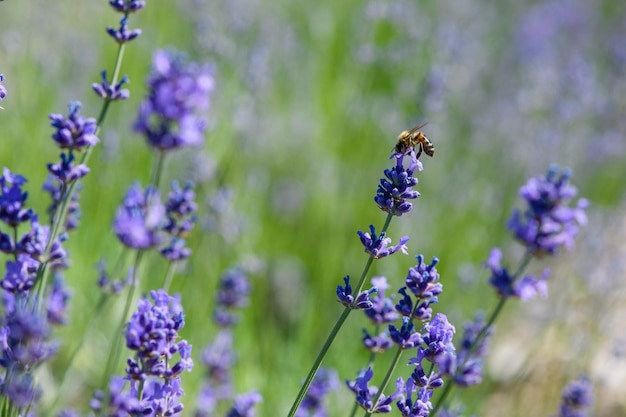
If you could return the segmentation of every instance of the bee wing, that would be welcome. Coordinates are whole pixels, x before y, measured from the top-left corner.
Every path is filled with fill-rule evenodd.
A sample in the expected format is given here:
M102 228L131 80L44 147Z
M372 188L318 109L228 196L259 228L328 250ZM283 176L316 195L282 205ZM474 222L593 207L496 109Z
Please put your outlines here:
M420 125L416 126L409 131L409 134L413 134L414 133L429 123L427 122L424 123Z

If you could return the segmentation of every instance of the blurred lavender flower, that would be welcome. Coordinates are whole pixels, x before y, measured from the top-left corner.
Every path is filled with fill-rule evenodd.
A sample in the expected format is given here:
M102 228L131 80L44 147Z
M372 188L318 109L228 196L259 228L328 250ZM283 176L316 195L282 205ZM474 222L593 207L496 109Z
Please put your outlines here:
M127 348L136 352L136 357L127 359L127 377L131 382L131 394L136 395L141 392L142 406L150 409L156 415L173 415L182 411L183 406L177 402L184 392L180 386L180 374L185 370L190 371L193 365L191 357L191 347L186 340L176 341L179 337L178 333L184 326L184 316L180 302L177 298L170 296L163 290L149 292L155 304L145 299L139 300L138 309L133 315L128 323L125 333ZM177 352L181 359L173 364L173 356Z
M366 316L371 320L373 324L377 325L389 323L396 321L399 317L399 315L394 308L393 302L393 298L389 298L385 297L385 290L389 288L389 285L385 277L375 277L371 279L372 286L377 289L376 294L369 298L372 303L372 307L365 311Z
M125 74L117 84L113 85L110 84L107 79L107 73L105 69L101 73L102 80L100 84L94 83L92 84L92 88L96 94L102 98L106 101L125 100L129 98L130 94L129 90L120 88L125 84L128 83L128 78Z
M229 327L238 323L238 319L233 310L244 308L248 305L248 298L251 292L251 287L249 279L245 273L240 268L231 268L223 273L220 279L216 296L216 304L214 312L214 321L219 325L223 327Z
M213 72L208 65L200 65L196 63L188 63L182 54L171 51L159 50L153 55L152 73L148 80L148 96L141 105L138 117L135 123L135 130L145 136L150 146L162 151L191 146L198 146L202 145L206 128L206 120L198 114L208 109L209 105L209 95L214 86Z
M366 349L374 353L382 353L389 349L393 346L393 342L390 337L388 333L384 331L373 337L366 329L363 329L364 337L363 335L362 341Z
M147 249L158 245L162 240L159 234L164 220L165 210L159 199L159 194L157 190L149 186L146 188L145 193L140 184L136 183L129 188L122 204L117 210L116 217L113 224L113 230L122 243L129 248L138 249Z
M417 178L412 176L416 168L421 167L421 163L411 157L411 163L408 169L405 169L403 165L404 156L400 156L396 158L396 165L391 169L386 169L384 173L387 179L381 179L378 188L377 194L374 199L378 206L384 211L396 216L401 216L409 212L412 208L412 204L405 200L417 198L420 194L412 189L418 182Z
M522 214L519 210L515 210L508 224L509 229L513 231L516 238L523 243L534 256L552 255L556 254L561 246L571 250L574 243L574 239L578 232L579 226L586 224L587 220L585 210L590 203L585 199L579 199L574 209L567 206L568 202L577 195L577 189L568 183L572 173L567 170L559 171L558 167L551 167L548 171L545 178L531 178L520 190L520 196L525 199L529 206Z
M197 416L209 416L217 403L233 397L234 389L232 382L232 367L235 362L235 358L232 333L227 329L222 329L216 336L213 341L206 346L202 353L201 361L205 368L205 381L200 395L196 413Z
M6 97L8 92L6 88L2 83L5 79L5 76L2 74L0 74L0 101L1 101ZM1 110L3 108L1 107L0 107Z
M46 212L50 217L50 224L53 224L57 210L61 201L63 187L60 181L52 175L49 175L43 186L43 190L49 193L52 201ZM82 188L80 182L75 188L67 208L65 220L64 230L68 232L76 229L79 225L79 220L81 215L80 206L78 201L79 197L79 193Z
M98 271L98 277L97 284L100 289L106 294L117 295L121 292L124 287L132 282L132 277L134 268L132 267L129 268L127 276L125 279L112 279L106 271L106 263L103 259L95 266Z
M262 402L262 397L257 391L253 391L248 393L237 396L234 400L232 408L227 412L226 417L253 417L256 415L255 408L254 408L258 403Z
M562 401L559 413L557 417L586 417L590 415L589 412L594 400L592 386L588 378L584 376L566 385L562 393Z
M112 8L117 11L125 14L135 12L145 7L146 3L145 1L131 0L112 0L108 2Z
M106 27L106 32L119 44L124 44L130 42L136 38L142 33L141 29L130 30L127 25L128 19L125 17L121 19L119 29L115 29L111 27Z
M193 190L193 183L188 182L183 189L175 180L172 184L172 190L165 206L167 223L162 227L164 231L171 236L170 245L161 249L161 254L171 261L186 259L191 255L191 250L185 246L185 238L194 226L197 219L194 214L197 209L197 205L195 201L195 194Z
M370 309L373 305L369 298L370 294L376 291L376 288L372 288L366 291L362 291L355 299L352 293L352 287L350 283L350 276L344 277L345 287L339 285L336 290L337 297L339 302L346 307L365 310Z
M300 406L296 412L295 417L326 417L328 414L327 410L323 403L324 398L329 392L338 390L340 386L336 370L325 368L320 368L312 382Z
M47 168L51 175L64 185L68 185L87 175L90 171L88 167L84 164L80 164L74 167L74 162L75 158L73 154L65 155L67 154L60 154L61 161L56 163L48 163Z
M375 259L377 259L388 256L400 250L403 254L408 254L406 245L405 244L410 238L407 236L402 237L397 245L389 248L387 247L391 242L391 238L385 237L385 233L382 233L377 237L374 225L370 225L371 234L359 231L357 232L365 249L365 252L370 254Z
M0 285L4 290L13 294L22 294L27 293L34 284L36 278L36 274L39 263L26 254L19 254L17 261L6 261L6 271L2 281L1 280Z
M61 149L67 149L81 151L86 147L95 145L100 141L95 134L97 129L96 119L92 118L85 119L80 113L81 102L70 102L68 106L69 110L67 119L60 114L50 114L51 126L57 130L52 134L52 138Z
M55 271L54 279L48 296L48 301L46 306L47 310L47 321L53 325L64 325L67 321L67 315L68 303L72 295L71 290L66 286L62 275L57 271Z
M146 410L138 399L125 389L126 380L119 376L113 376L109 382L108 395L105 396L102 391L96 391L89 404L91 409L99 415L114 416L123 416L146 415ZM105 398L108 398L108 404L104 404Z
M348 388L354 392L356 396L356 401L359 406L365 410L372 413L389 413L391 410L391 403L401 395L399 389L390 396L381 395L377 403L373 405L373 400L376 396L378 392L378 388L374 386L369 386L369 382L373 376L373 371L371 367L368 367L354 382L350 381L345 381Z
M493 248L488 259L483 265L491 270L491 276L489 282L496 290L501 297L517 297L524 301L530 300L538 294L546 298L548 290L546 281L549 275L549 270L545 270L539 278L535 278L529 275L525 276L518 280L508 272L507 268L501 266L502 253L499 248Z

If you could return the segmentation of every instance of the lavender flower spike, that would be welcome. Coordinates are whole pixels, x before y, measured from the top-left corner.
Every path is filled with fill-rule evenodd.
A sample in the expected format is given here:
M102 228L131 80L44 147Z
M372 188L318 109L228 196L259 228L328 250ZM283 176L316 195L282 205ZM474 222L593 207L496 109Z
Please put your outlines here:
M420 194L412 189L418 182L417 178L412 176L416 168L421 167L420 162L411 157L411 164L407 170L403 165L404 156L396 157L396 166L391 169L384 170L386 179L381 179L378 188L377 194L374 199L380 209L395 216L401 216L409 212L412 208L412 204L405 200L417 198Z
M3 74L0 74L0 101L1 101L5 98L7 94L7 90L5 86L1 83L3 82L5 78ZM3 109L1 106L0 109Z
M52 138L61 149L69 149L81 151L86 147L95 145L100 141L95 134L97 129L96 119L92 118L85 119L80 113L81 102L71 102L68 104L69 112L67 119L59 114L50 114L51 126L57 130L52 134Z
M359 231L357 232L364 247L366 252L370 254L375 259L377 259L391 255L399 250L406 255L408 252L405 244L409 239L408 235L401 238L398 244L392 247L388 248L388 246L391 242L391 238L386 237L384 232L377 236L373 225L370 225L371 234Z
M588 378L583 376L577 380L573 381L565 387L562 393L562 401L559 412L558 417L586 417L590 415L589 410L594 401L591 383Z
M520 190L520 196L526 200L528 207L523 213L516 209L507 225L513 232L516 238L525 245L532 254L539 257L545 255L555 255L562 246L568 249L573 247L574 239L578 232L579 226L585 225L587 221L585 210L589 204L588 200L580 198L574 208L568 207L568 202L577 195L577 189L568 183L572 173L568 170L564 170L559 173L558 167L551 167L548 171L545 178L531 178Z

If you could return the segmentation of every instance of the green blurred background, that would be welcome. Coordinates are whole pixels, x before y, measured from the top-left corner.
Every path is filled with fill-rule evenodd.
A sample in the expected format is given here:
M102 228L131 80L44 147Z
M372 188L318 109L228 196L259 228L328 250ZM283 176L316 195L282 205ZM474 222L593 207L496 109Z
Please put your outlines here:
M459 331L476 309L489 310L496 302L481 265L494 245L502 247L512 268L522 252L504 228L513 207L521 207L517 190L529 176L542 176L551 162L572 169L581 196L591 199L590 220L573 252L531 266L531 272L553 267L550 299L509 304L495 336L484 383L459 394L468 415L496 416L549 415L555 412L563 385L585 371L596 384L597 416L624 415L625 360L618 348L624 344L624 294L626 155L626 2L567 0L506 2L470 0L432 1L334 1L182 0L175 2L149 1L146 9L131 17L130 27L143 29L142 36L127 46L122 72L130 76L131 99L112 106L81 193L82 225L66 244L73 264L66 277L74 291L70 324L58 332L65 346L53 363L40 374L50 402L56 377L67 362L70 348L81 338L98 295L94 265L102 256L114 263L121 250L110 228L115 209L132 181L148 182L153 155L131 128L154 50L168 46L185 51L195 60L212 62L217 82L210 113L211 127L203 150L180 151L168 159L163 183L192 178L198 183L201 223L189 242L196 252L172 285L181 294L188 322L182 334L193 344L197 367L182 379L187 394L185 415L190 415L202 375L199 354L217 330L209 319L217 278L229 266L242 265L251 272L253 296L234 335L239 354L235 384L240 393L257 387L264 398L258 416L286 415L303 378L341 310L333 292L345 274L358 278L366 259L355 231L382 225L385 217L372 200L398 133L426 120L425 132L437 148L435 158L425 158L417 189L422 194L409 215L393 220L388 234L395 241L408 234L410 255L375 261L373 274L386 276L397 290L416 254L439 257L444 292L435 310L446 313ZM102 1L31 2L7 0L0 4L0 66L9 93L0 112L1 164L29 178L30 203L42 214L49 201L39 190L46 175L45 164L56 159L58 152L50 140L49 113L67 113L67 101L81 100L84 114L95 116L101 104L89 87L106 67L111 72L117 48L103 28L118 25L119 17ZM92 329L64 387L66 403L83 409L98 379L122 305L120 299ZM352 314L324 364L338 369L340 380L353 379L368 358L359 341L366 322L360 314ZM144 263L141 291L159 287L167 264L155 255ZM352 397L344 387L332 397L331 416L347 415ZM406 378L410 367L398 370Z

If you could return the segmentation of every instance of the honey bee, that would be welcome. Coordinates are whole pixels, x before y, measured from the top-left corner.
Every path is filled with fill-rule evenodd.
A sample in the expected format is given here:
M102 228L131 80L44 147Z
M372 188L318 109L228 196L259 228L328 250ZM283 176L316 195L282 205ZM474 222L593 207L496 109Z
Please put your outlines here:
M424 123L415 127L408 131L404 131L398 136L398 140L392 151L398 154L406 154L411 148L416 151L417 151L416 158L419 158L422 152L431 157L434 157L434 146L422 131L418 130L428 123Z

